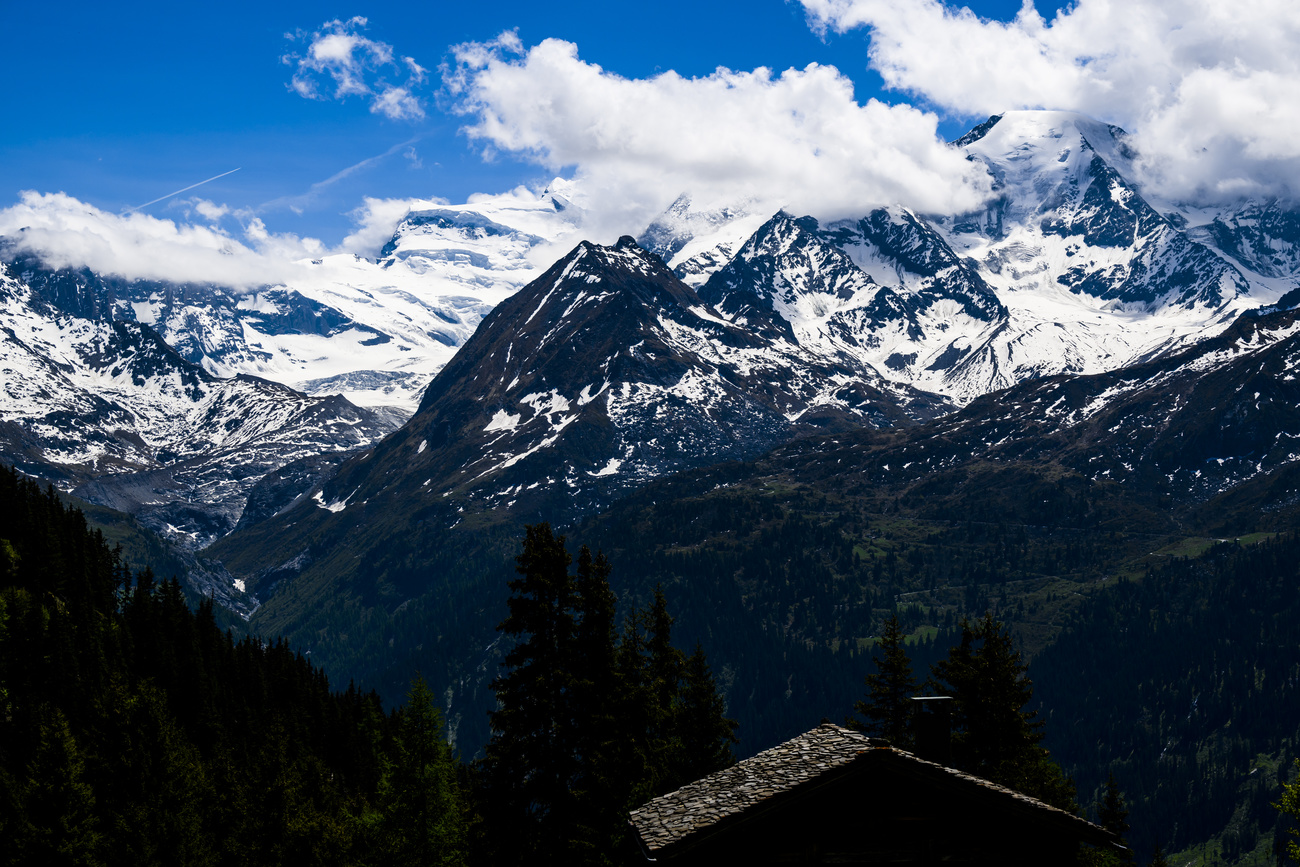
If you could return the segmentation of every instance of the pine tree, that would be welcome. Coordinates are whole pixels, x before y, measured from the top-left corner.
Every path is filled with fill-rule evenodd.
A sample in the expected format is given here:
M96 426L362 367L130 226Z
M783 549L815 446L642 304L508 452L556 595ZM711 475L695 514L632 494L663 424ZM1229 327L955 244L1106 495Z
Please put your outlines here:
M909 658L906 654L904 638L897 616L893 614L886 623L872 660L877 670L864 676L868 691L865 699L855 703L855 711L869 720L864 727L869 733L888 739L893 745L905 748L913 747L911 728L912 698L917 689Z
M41 712L39 742L29 767L23 800L26 814L23 824L31 834L24 839L6 841L6 846L13 846L20 862L54 865L100 865L104 844L93 790L87 781L85 758L72 733L67 719L59 709L46 707Z
M649 697L648 716L643 723L649 730L651 785L656 795L673 790L689 780L680 780L675 770L686 765L682 752L683 748L677 726L677 705L684 673L685 657L672 643L672 626L674 621L667 609L667 603L661 587L656 586L651 607L646 613L645 622L647 627L646 644L647 652L645 679Z
M1128 820L1129 811L1112 773L1109 773L1105 791L1098 813L1099 823L1107 830L1114 834L1121 844L1127 847L1126 836L1131 827ZM1121 855L1113 856L1109 862L1114 864L1135 864L1131 850L1127 850Z
M1158 842L1155 845L1153 855L1149 867L1169 867L1167 859Z
M602 555L593 556L585 546L580 549L575 576L579 615L570 665L572 670L575 743L578 754L577 774L573 784L576 822L571 834L571 864L604 864L608 853L619 848L626 833L626 808L629 798L629 780L622 770L626 739L618 701L621 689L615 637L616 601L608 583L610 565Z
M1005 627L988 613L975 627L963 619L961 643L951 649L947 658L932 665L933 683L940 693L952 696L955 703L953 749L956 765L977 775L1072 812L1077 809L1074 786L1041 746L1043 722L1036 719L1037 712L1025 710L1033 698L1032 682L1027 678L1027 668Z
M383 863L400 867L450 866L463 863L465 855L465 834L464 815L455 773L455 765L441 715L423 678L417 677L411 687L406 705L401 711L393 761L380 782L381 846Z
M492 824L514 831L508 838L497 839L499 860L508 863L526 860L547 865L563 859L574 816L571 787L578 759L572 724L572 661L577 594L564 541L546 523L527 526L522 552L516 559L516 570L521 577L510 582L509 614L497 630L518 640L503 661L504 672L492 682L499 708L490 714L492 736L486 747L485 773L491 806L496 813Z
M563 541L544 524L528 527L516 568L522 577L510 582L509 615L497 629L517 639L503 662L504 673L493 682L499 708L491 714L493 734L481 766L481 798L487 845L499 863L608 864L618 860L627 838L626 811L655 795L730 764L735 723L724 718L723 705L701 649L688 661L672 643L672 618L661 589L647 609L629 613L620 641L615 642L616 602L609 585L610 566L603 556L581 548L574 576Z
M682 692L676 714L675 728L680 745L679 766L674 769L675 785L679 786L728 767L736 762L731 747L738 742L735 733L737 723L725 716L725 703L710 669L702 647L698 643L694 652L686 659Z

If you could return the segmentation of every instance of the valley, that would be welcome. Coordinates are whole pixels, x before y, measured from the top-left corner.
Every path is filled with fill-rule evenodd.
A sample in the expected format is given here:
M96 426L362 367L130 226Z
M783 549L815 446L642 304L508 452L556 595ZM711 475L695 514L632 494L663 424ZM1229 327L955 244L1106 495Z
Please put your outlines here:
M622 602L645 607L660 586L674 601L679 646L705 645L746 756L851 710L886 618L899 617L920 679L956 639L962 619L994 612L1029 661L1052 751L1093 806L1110 770L1128 794L1139 852L1212 845L1233 863L1273 838L1269 808L1299 747L1296 531L1300 523L1300 221L1286 203L1253 199L1212 211L1144 198L1124 131L1068 112L1007 112L952 143L995 178L997 198L980 213L931 217L886 204L850 218L751 213L751 203L698 207L685 195L640 233L605 245L582 239L581 192L565 183L454 207L431 201L409 209L376 257L307 261L301 282L250 289L131 281L53 266L4 246L0 460L80 501L146 565L182 572L192 595L213 597L241 634L287 641L330 675L400 702L417 670L440 698L455 747L468 759L482 750L502 651L496 633L524 526L546 522L611 560L611 587Z

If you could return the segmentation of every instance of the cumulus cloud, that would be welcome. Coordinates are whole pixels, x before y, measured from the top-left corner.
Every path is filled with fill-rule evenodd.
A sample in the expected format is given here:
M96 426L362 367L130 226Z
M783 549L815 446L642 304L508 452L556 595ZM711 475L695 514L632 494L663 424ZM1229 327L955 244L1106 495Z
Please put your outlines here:
M295 93L307 99L344 99L358 95L369 100L371 112L396 120L416 121L425 117L424 104L414 91L427 80L427 70L410 57L396 57L392 45L368 38L361 33L368 23L365 17L358 16L345 20L337 19L325 22L319 31L300 31L285 35L290 41L307 43L304 52L286 54L280 59L295 70L288 86ZM384 74L393 72L406 78L400 83L392 83Z
M698 200L752 199L769 208L782 207L827 218L858 215L879 204L900 203L927 213L971 210L988 196L989 178L938 138L936 116L909 106L890 106L875 100L856 102L852 82L832 67L815 65L778 74L764 68L748 72L723 69L703 78L685 78L672 71L647 79L626 79L580 59L575 44L551 38L528 50L510 32L491 43L470 43L454 48L455 66L442 70L456 110L473 118L465 132L491 152L506 152L529 159L554 172L574 170L596 219L620 231L636 230L685 190Z
M223 204L218 204L206 199L198 198L194 198L189 204L200 216L212 223L217 223L224 217L231 212L230 208Z
M892 87L918 95L933 105L967 117L1018 108L1074 109L1118 124L1133 132L1146 181L1173 198L1210 202L1251 194L1296 195L1300 168L1300 6L1288 0L1247 0L1229 5L1211 0L1078 0L1047 22L1027 0L1012 22L991 21L933 0L801 0L815 29L845 31L862 26L871 30L870 63Z
M215 284L241 289L250 289L290 281L303 267L295 261L319 255L326 250L318 240L269 232L259 219L253 218L246 224L242 241L220 229L157 218L138 212L119 214L103 211L63 193L45 194L25 190L16 205L0 210L0 242L13 250L35 254L52 267L87 267L99 273L127 278ZM200 200L195 209L226 215L229 209Z

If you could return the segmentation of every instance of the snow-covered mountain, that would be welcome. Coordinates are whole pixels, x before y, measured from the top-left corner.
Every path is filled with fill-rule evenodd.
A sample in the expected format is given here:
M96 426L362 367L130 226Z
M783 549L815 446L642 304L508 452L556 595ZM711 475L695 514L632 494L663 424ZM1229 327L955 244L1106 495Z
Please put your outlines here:
M397 494L435 502L445 497L495 508L546 501L549 514L582 513L664 474L687 467L753 456L798 434L860 426L886 427L932 417L951 408L946 402L853 369L830 364L780 335L730 323L669 271L662 261L626 237L610 248L583 242L535 281L498 307L431 385L411 422L380 446L373 457L354 463L322 489L323 508Z
M748 238L763 225L767 217L753 202L712 206L702 205L683 194L662 214L652 221L637 240L640 246L663 259L676 276L689 285L697 288L733 258Z
M280 384L247 375L221 379L181 357L151 327L135 322L83 318L53 308L23 283L0 270L0 451L8 462L90 500L138 515L144 524L190 547L200 547L235 527L250 488L266 472L303 456L339 453L367 445L395 428L393 419L354 405L341 396L310 396Z
M952 410L951 403L827 361L778 334L773 336L729 322L654 256L626 236L610 247L583 242L536 280L496 308L456 357L435 378L412 420L364 454L351 458L307 496L262 523L244 526L210 550L255 591L270 597L273 584L286 581L313 594L356 576L363 596L396 606L440 577L439 551L448 538L479 534L485 541L532 519L562 522L600 510L624 495L672 472L732 460L747 460L802 434L909 426ZM272 597L262 615L274 619L287 607Z
M757 308L773 311L794 340L810 351L904 383L909 378L931 385L924 373L941 376L961 364L975 339L987 339L1004 325L1008 313L972 263L957 256L932 227L903 209L878 209L857 222L842 221L823 229L815 219L778 213L745 243L736 256L705 283L700 294L736 322L748 322Z
M1134 155L1122 130L1070 112L1021 111L993 117L953 144L986 166L995 180L996 199L978 213L936 219L894 207L873 209L862 218L828 223L778 212L737 246L735 236L749 229L753 219L744 209L696 208L684 197L642 235L651 248L671 253L679 274L701 287L701 294L738 322L757 307L776 312L798 344L827 358L851 359L887 378L950 397L960 403L1022 381L1058 373L1097 373L1158 356L1219 333L1243 311L1271 303L1295 285L1300 262L1300 215L1273 200L1212 211L1146 199L1135 182Z
M1136 500L1166 515L1173 506L1212 525L1228 516L1215 514L1216 508L1247 516L1249 526L1268 520L1265 513L1294 509L1300 498L1300 307L1244 315L1217 336L1156 360L1091 376L1062 375L1034 380L977 399L959 411L890 439L871 432L802 441L779 449L766 459L797 478L819 478L842 473L861 489L898 496L914 485L941 492L953 502L978 502L990 477L1009 467L1032 468L1057 483L1067 474L1086 487L1117 484Z
M342 394L355 403L401 418L413 412L427 383L465 341L491 309L543 271L555 254L541 252L557 239L573 232L582 215L569 184L559 179L540 195L521 189L504 195L473 197L468 204L416 203L374 260L341 253L301 263L294 281L245 292L219 286L122 279L81 269L50 269L32 254L13 251L6 255L10 272L27 283L40 297L64 312L90 319L134 321L154 328L181 356L219 378L247 374L275 381L312 395Z
M115 279L85 271L51 270L30 255L10 254L8 357L23 358L4 420L8 454L43 465L100 502L176 516L185 497L198 503L191 517L154 520L202 541L273 515L315 485L326 510L345 509L356 499L333 482L339 452L367 446L420 406L420 417L380 450L425 444L412 465L418 484L499 506L543 499L563 490L579 512L665 472L741 456L827 425L888 425L927 418L995 390L1058 373L1101 373L1161 357L1219 333L1244 311L1274 302L1299 282L1300 214L1282 201L1247 202L1215 210L1150 200L1136 182L1135 157L1122 130L1067 112L1014 112L992 118L955 143L995 177L997 197L977 213L938 219L891 205L833 222L760 210L754 200L725 205L680 198L633 242L607 248L584 243L550 266L557 242L582 230L583 211L573 186L558 180L541 195L522 191L450 205L429 201L409 210L375 260L346 255L302 263L302 279L252 292ZM157 373L124 387L121 358L168 357ZM450 362L452 369L425 394L425 385ZM205 525L198 513L211 505L220 517ZM262 431L223 439L208 431ZM322 425L330 412L351 421Z

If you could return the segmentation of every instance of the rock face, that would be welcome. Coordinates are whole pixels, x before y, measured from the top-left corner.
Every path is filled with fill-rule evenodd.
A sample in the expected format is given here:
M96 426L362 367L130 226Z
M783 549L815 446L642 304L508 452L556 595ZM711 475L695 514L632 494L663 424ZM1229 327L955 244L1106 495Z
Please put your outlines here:
M1300 212L1275 199L1262 201L1252 200L1219 212L1206 224L1192 230L1193 236L1202 238L1249 269L1266 277L1292 279L1300 272Z
M859 221L842 221L823 228L813 217L793 218L782 211L762 226L728 264L711 276L700 293L739 324L755 327L759 309L772 321L765 327L784 333L808 351L904 382L920 367L933 374L946 374L958 367L978 341L986 341L1006 323L1007 311L973 263L958 256L932 227L912 213L897 209L878 209Z

